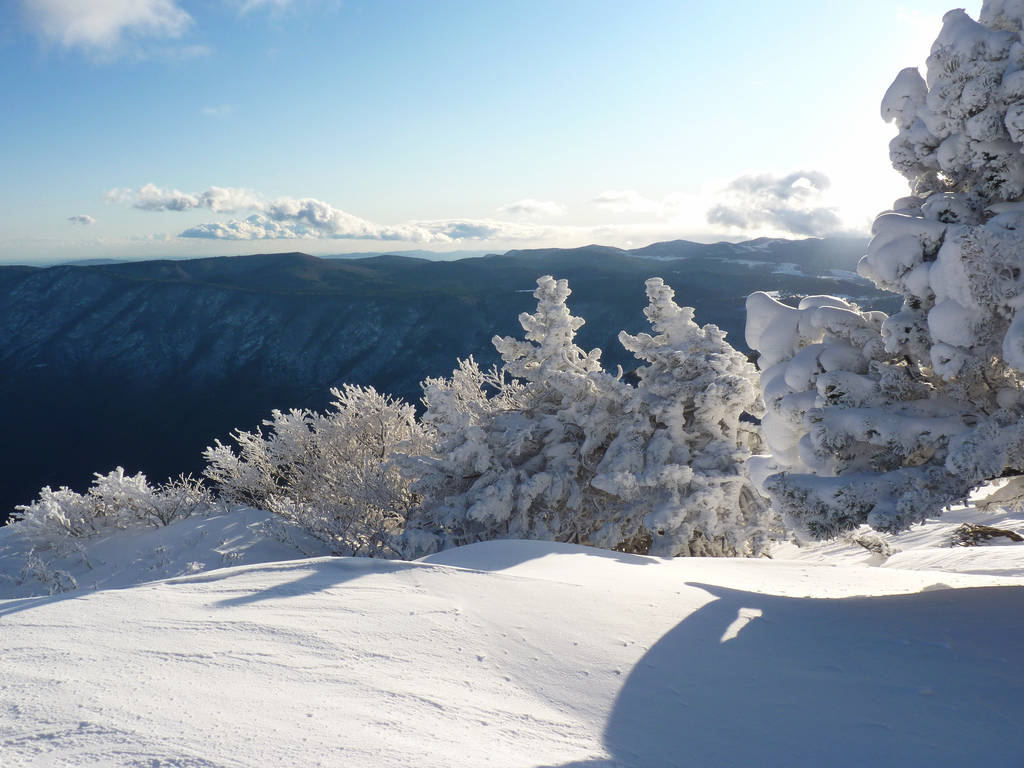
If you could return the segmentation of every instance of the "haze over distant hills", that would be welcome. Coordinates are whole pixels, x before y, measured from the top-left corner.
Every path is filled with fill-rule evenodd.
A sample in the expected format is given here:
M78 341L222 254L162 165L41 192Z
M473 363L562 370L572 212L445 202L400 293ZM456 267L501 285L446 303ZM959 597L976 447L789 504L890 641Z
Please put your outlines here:
M396 255L435 261L448 261L492 255L491 251L483 250L436 251L416 249L414 250L355 252L334 254L320 254L318 258L331 259L361 259L385 255ZM130 258L90 258L52 262L44 261L30 264L17 262L0 263L0 267L5 266L34 266L39 267L62 266L98 266L123 264L152 259ZM186 261L201 258L187 256L154 260Z
M695 307L697 322L719 324L738 348L743 349L744 299L752 290L777 290L781 296L833 293L891 312L899 303L853 273L865 241L838 238L796 241L762 239L740 244L672 241L628 251L603 246L517 251L450 262L395 255L334 259L297 253L37 268L21 266L0 267L0 392L8 406L0 477L0 518L16 504L30 501L42 485L84 487L93 473L121 465L131 472L143 470L154 480L202 467L201 450L236 427L252 429L274 408L325 407L329 388L345 382L367 384L416 402L422 378L450 374L457 358L472 355L487 366L498 358L489 340L496 334L521 335L517 315L534 307L535 278L546 273L570 280L572 312L587 321L577 337L584 348L601 347L606 368L635 364L616 339L619 330L646 330L644 279L659 275L676 289L678 303Z

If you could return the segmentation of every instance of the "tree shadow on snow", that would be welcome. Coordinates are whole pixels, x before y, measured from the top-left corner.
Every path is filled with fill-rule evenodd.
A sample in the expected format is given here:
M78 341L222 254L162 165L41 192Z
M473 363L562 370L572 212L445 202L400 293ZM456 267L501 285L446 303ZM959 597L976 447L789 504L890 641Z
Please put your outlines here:
M242 571L235 569L220 569L188 576L179 576L152 582L144 582L100 589L99 592L127 590L161 582L172 585L221 582L226 589L230 588L232 580L255 571L268 573L301 572L301 576L291 581L275 584L264 589L255 589L239 586L239 595L218 601L215 607L229 607L316 593L328 590L340 584L373 574L380 574L421 567L412 563L380 559L338 557L268 563L244 567ZM0 617L66 600L82 599L98 593L96 589L81 588L46 596L0 599Z
M34 596L18 598L3 598L0 605L0 618L47 604L82 596L89 593L82 590L78 590L71 592L57 593L53 595Z
M948 590L941 586L920 594L836 599L785 598L695 584L717 598L681 622L648 651L632 671L616 701L603 738L612 759L575 763L561 768L629 768L745 766L982 766L999 768L1024 765L1024 749L1018 741L1024 713L1024 587L997 587Z
M252 604L269 600L284 599L326 591L343 583L369 575L384 574L421 567L412 563L374 558L350 557L322 558L310 561L297 561L267 568L273 571L292 570L304 572L302 576L292 581L277 583L264 589L256 590L248 589L238 596L218 601L215 606L224 608ZM176 579L169 583L181 583L189 579Z

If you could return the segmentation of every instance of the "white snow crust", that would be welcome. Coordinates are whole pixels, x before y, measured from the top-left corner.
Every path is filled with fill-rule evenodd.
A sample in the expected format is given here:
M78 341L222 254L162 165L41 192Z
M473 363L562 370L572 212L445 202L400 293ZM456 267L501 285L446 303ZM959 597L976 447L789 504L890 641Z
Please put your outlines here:
M79 590L54 595L0 600L0 760L5 767L29 766L559 766L704 766L1021 765L1018 741L1024 674L1024 544L949 548L949 531L963 519L983 519L1022 531L1024 518L968 509L916 527L901 537L881 536L893 553L886 557L846 540L821 545L777 547L773 559L659 559L538 541L485 542L447 551L414 562L325 557L228 567L156 581L144 558L132 560L141 534L127 531L121 569L93 589L78 564ZM162 546L169 562L192 560L224 531L252 531L256 513L241 511L205 521L211 532L196 540L200 519L152 531L144 547ZM279 540L263 545L246 538L248 555L294 557ZM0 530L0 549L16 547L10 528Z

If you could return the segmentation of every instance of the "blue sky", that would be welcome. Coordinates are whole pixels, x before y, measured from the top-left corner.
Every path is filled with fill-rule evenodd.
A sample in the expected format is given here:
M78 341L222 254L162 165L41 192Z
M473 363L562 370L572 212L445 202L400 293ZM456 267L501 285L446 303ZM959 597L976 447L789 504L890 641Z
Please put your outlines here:
M922 64L949 0L892 0L695 3L678 1L417 2L310 0L13 0L0 5L0 75L8 107L0 115L4 167L0 179L0 261L28 262L101 257L154 257L301 250L313 253L419 248L485 250L589 243L636 245L680 237L705 241L865 231L873 215L904 193L905 185L888 164L886 144L895 131L878 117L879 100L899 68Z

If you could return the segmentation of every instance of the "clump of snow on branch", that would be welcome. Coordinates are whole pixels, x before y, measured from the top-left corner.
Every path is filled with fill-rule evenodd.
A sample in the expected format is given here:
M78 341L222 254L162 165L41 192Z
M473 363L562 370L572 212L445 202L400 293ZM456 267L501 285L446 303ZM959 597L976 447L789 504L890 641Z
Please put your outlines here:
M575 334L584 321L571 315L565 301L570 294L566 281L546 276L538 280L536 313L520 315L525 338L497 337L492 341L502 356L503 368L483 373L472 360L462 361L450 379L431 379L424 383L425 421L436 433L433 455L403 455L398 462L423 498L406 531L406 544L414 554L494 538L535 538L588 544L624 551L669 555L755 553L764 545L767 511L742 471L752 432L739 426L740 413L758 410L753 367L724 341L724 334L712 325L700 329L692 320L692 309L675 306L671 291L659 278L648 281L648 317L657 335L619 336L642 362L636 388L600 368L600 350L585 351L575 344Z
M836 297L814 296L803 299L797 307L787 306L760 292L748 297L747 344L760 352L761 383L766 409L761 431L770 456L751 458L750 473L770 495L774 508L790 525L818 537L833 536L864 523L881 530L901 530L965 496L970 486L944 468L951 439L968 430L972 420L962 405L940 392L941 379L903 356L887 352L881 331L888 318L880 312L866 312Z
M908 178L913 193L877 218L868 255L862 261L859 271L880 286L905 296L905 308L885 329L889 346L911 346L919 354L926 344L931 366L945 380L977 380L999 360L991 390L1005 389L1004 398L1012 398L1016 379L1009 373L1024 370L1024 318L1016 323L1017 310L1024 302L1021 266L1024 241L1019 231L1024 221L1024 47L1021 29L1024 6L1009 2L986 2L977 23L961 10L949 11L928 59L926 79L914 69L902 70L882 101L882 115L900 130L891 145L892 164Z
M205 473L225 499L273 512L327 543L339 555L394 556L394 539L400 532L414 499L401 475L388 462L398 444L417 451L424 441L424 428L416 421L414 409L403 401L378 393L373 388L347 385L330 391L335 400L327 414L307 410L273 411L270 419L263 422L269 433L236 430L232 436L238 451L218 441L204 453L208 463Z
M753 461L752 473L762 479L777 508L791 521L820 536L831 535L865 522L883 530L900 530L967 496L972 487L1004 473L1024 470L1022 373L1024 364L1024 286L1024 52L1024 2L988 0L976 22L961 10L947 12L922 77L915 68L901 71L883 98L880 114L899 129L889 148L893 166L909 180L911 193L876 218L868 251L857 270L879 287L902 295L903 308L891 317L866 312L835 298L809 297L794 309L757 293L748 300L747 342L760 353L762 387L768 409L763 432L772 457Z

